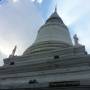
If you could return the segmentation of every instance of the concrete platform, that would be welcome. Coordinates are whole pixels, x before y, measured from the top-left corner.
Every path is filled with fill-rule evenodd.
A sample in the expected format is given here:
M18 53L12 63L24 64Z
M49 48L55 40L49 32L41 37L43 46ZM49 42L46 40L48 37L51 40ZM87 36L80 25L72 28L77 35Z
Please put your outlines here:
M68 87L53 87L49 88L51 87L43 88L22 88L10 89L5 89L6 90L90 90L90 86L70 86ZM5 90L3 89L1 89L0 90Z

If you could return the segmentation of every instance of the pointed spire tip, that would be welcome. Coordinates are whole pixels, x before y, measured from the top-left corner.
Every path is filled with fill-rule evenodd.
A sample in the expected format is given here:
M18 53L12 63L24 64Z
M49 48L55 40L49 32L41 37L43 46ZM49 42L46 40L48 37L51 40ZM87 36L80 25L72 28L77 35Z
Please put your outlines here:
M57 4L55 7L55 12L57 12Z

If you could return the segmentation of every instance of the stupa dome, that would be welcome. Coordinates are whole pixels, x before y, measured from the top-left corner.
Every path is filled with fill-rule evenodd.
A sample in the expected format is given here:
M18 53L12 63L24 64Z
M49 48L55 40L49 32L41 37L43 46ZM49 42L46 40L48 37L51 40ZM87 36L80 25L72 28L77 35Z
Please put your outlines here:
M64 24L62 19L61 19L57 13L56 9L55 12L48 18L43 26L42 25L38 32L37 37L35 41L32 46L31 46L25 51L23 55L30 55L28 54L32 53L41 52L39 53L46 51L60 49L67 47L72 46L72 42L70 36L69 31L65 24Z

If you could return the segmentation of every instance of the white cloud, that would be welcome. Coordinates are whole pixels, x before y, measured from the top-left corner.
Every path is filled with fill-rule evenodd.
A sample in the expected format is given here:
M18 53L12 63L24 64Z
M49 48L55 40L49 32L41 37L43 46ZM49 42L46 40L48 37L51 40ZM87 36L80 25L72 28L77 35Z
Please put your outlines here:
M37 0L38 3L42 3L43 0Z
M16 3L20 0L13 0L14 3Z
M14 5L13 6L12 2L5 7L0 8L0 49L3 53L7 55L11 54L11 52L15 45L17 45L17 50L16 54L19 55L21 55L26 48L32 44L35 39L37 32L38 28L40 27L43 22L43 18L42 17L37 10L38 9L34 6L35 5L28 0L20 0L20 2L18 4Z
M31 0L31 1L39 3L42 3L44 1L42 0Z
M34 2L36 0L30 0Z

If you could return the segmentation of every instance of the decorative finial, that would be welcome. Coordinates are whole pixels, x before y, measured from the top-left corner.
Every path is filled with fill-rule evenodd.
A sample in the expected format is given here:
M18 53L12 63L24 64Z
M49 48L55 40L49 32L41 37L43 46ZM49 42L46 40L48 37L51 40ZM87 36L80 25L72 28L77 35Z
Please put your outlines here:
M14 57L17 47L15 44L14 50L13 48L12 54Z
M16 44L10 56L8 57L11 58L15 56L15 52L16 52L17 47Z
M55 7L55 12L57 12L57 4Z
M75 46L79 46L80 44L79 45L79 40L77 36L77 34L76 34L73 36L74 40Z

